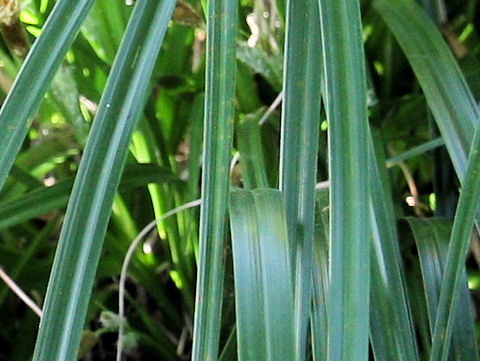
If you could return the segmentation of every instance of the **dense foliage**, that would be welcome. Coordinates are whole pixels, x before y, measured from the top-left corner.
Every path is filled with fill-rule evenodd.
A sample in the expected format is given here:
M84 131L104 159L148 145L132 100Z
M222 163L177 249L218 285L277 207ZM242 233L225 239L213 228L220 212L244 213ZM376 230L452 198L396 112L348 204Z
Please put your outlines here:
M0 0L0 95L4 103L0 111L0 266L44 311L39 335L39 317L5 284L0 284L0 360L28 361L53 360L74 360L78 348L82 360L114 360L117 353L117 336L121 328L123 357L130 360L237 360L343 360L478 360L477 318L480 283L480 246L477 209L480 187L478 153L480 134L475 136L480 92L480 6L476 0L285 0L139 0L129 6L121 0ZM120 273L130 245L148 223L187 203L186 208L158 221L133 252L124 286ZM125 318L119 317L119 287L124 308Z

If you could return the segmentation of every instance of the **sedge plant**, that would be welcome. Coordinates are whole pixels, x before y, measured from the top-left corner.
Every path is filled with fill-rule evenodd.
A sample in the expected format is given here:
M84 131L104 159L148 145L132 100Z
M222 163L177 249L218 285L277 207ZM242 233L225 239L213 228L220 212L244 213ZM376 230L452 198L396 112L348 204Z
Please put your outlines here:
M5 285L0 285L1 359L45 361L99 360L288 361L437 361L478 360L477 319L480 255L478 206L480 195L478 104L479 94L480 8L476 1L410 0L114 0L0 1L0 94L0 265L2 276L36 310L35 314Z

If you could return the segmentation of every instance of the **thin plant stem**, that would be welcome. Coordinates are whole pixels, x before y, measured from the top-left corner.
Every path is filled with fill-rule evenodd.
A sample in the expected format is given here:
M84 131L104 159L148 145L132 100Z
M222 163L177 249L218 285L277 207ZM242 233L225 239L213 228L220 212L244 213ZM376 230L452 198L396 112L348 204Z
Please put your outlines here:
M279 105L283 99L283 90L282 90L273 102L259 121L259 125L263 125L268 119L273 112Z
M13 279L9 277L7 273L0 267L0 277L5 283L33 312L35 312L41 319L42 315L42 311L40 307L17 285Z

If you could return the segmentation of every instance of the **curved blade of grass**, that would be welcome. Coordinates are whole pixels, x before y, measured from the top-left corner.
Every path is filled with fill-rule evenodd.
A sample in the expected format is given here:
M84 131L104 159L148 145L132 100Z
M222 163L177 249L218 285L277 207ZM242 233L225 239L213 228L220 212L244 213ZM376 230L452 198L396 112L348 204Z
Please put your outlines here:
M447 259L448 247L451 228L449 223L441 219L430 219L422 220L412 217L407 218L414 235L417 246L421 267L427 307L430 330L433 330L439 302L440 287L442 282L445 265ZM454 322L451 343L452 347L448 355L452 360L478 360L478 354L473 320L474 319L471 301L466 279L465 268L463 267L460 283L461 283L459 298L454 313Z
M410 226L417 246L422 274L430 331L432 332L436 316L438 305L438 299L444 267L437 245L438 241L435 238L434 230L430 221L422 220L412 217L405 218ZM448 238L450 234L450 229L447 234L447 248L448 246Z
M294 340L294 309L293 305L294 293L289 244L284 206L282 193L276 190L264 189L251 191L234 191L231 196L230 206L236 301L238 361L290 361L295 359Z
M424 143L414 147L402 153L392 157L386 160L386 167L392 167L396 165L409 159L420 155L444 145L444 140L440 137Z
M46 297L44 311L33 359L35 361L58 360L76 360L77 353L90 295L112 205L114 194L119 182L133 127L146 98L149 80L175 4L175 0L154 1L140 0L136 5L108 81L106 89L102 98L76 179L60 238Z
M50 83L66 52L70 46L82 22L95 0L80 0L76 1L62 0L56 4L43 28L42 35L37 39L25 61L0 111L0 153L0 189L2 188L27 133L31 122Z
M452 234L445 274L432 344L431 359L436 361L448 357L448 342L452 328L453 312L461 275L469 242L470 218L475 216L475 210L478 205L477 187L479 189L477 177L478 165L474 163L474 158L478 158L478 148L480 144L475 137L467 169L467 153L470 148L474 127L479 117L480 112L455 60L434 25L414 1L406 0L396 1L376 0L374 5L398 40L411 64L421 85L446 145L459 179L464 180Z
M463 184L461 189L456 211L450 240L448 253L440 295L438 310L434 328L430 358L431 361L443 360L446 361L448 357L448 348L450 344L450 339L455 322L454 316L462 286L462 276L464 272L465 263L470 241L472 229L480 198L480 133L477 128L470 153L468 162L468 166Z
M331 186L330 191L330 253L328 303L328 319L329 336L328 361L364 360L368 359L369 262L368 213L364 211L369 201L368 171L367 114L366 81L359 2L350 0L319 0L323 49L329 49L324 52L325 101L327 117L329 124L329 169Z
M450 50L432 21L414 0L399 0L395 1L383 0L374 0L374 6L392 32L408 59L422 88L446 146L458 177L462 181L465 175L467 167L467 157L473 137L474 127L480 115L480 112L473 96Z
M465 270L465 266L463 266L461 275L458 281L460 284L458 298L452 315L453 319L452 330L451 343L455 360L478 361L479 359L475 326L475 318L473 309L471 295L467 283L467 278ZM433 233L435 237L438 252L443 264L447 264L448 254L449 237L451 233L451 228L449 223L445 223L442 219L432 219L433 229Z
M74 179L70 178L61 181L52 186L36 188L31 191L11 200L0 203L0 229L13 226L19 224L28 220L59 209L67 205L73 184ZM119 186L121 190L128 190L135 187L144 186L153 183L179 181L169 172L157 166L148 164L137 164L133 165L127 165L123 173L121 182Z
M403 269L399 246L398 233L394 216L394 210L389 183L384 154L380 151L381 147L370 140L370 147L371 151L369 173L371 177L371 192L370 217L372 236L371 258L370 317L370 338L375 360L398 360L411 361L419 359L418 350L409 304L405 282L405 274Z
M229 185L229 168L234 116L235 72L236 61L235 56L235 45L237 14L237 0L209 0L207 12L207 55L205 107L202 191L202 203L200 217L198 272L195 308L192 361L217 360L218 354L222 298L223 266L223 244L225 236L225 222Z
M287 5L286 34L284 69L284 93L282 119L280 169L280 189L283 193L287 206L286 213L289 229L289 237L296 256L292 261L295 268L295 299L296 355L298 361L304 360L306 356L308 322L311 308L312 247L314 235L315 185L316 181L321 97L321 43L318 36L320 32L318 0L288 0Z
M230 333L230 334L222 351L218 359L218 361L236 361L238 360L237 355L237 349L236 330L236 326L234 326Z
M425 296L425 290L422 282L420 282L422 275L418 254L413 246L414 242L414 238L406 237L401 240L404 247L403 251L405 267L405 283L407 284L410 307L412 318L416 328L417 339L417 343L424 359L430 354L431 346L431 337L428 313ZM407 226L405 222L402 222L402 228Z

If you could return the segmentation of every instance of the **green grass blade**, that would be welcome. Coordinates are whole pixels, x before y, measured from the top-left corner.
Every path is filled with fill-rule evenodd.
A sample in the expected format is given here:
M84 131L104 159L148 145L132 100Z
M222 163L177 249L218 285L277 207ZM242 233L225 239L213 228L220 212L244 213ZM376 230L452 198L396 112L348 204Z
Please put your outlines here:
M467 157L473 137L474 127L480 115L480 112L473 96L450 50L435 25L414 0L399 0L395 1L383 0L375 0L374 6L390 29L403 50L413 69L423 91L442 136L459 179L463 180L467 167Z
M225 221L229 184L229 168L234 116L235 72L236 60L235 55L237 11L237 0L209 0L207 12L207 57L205 106L202 193L202 202L200 218L198 273L195 309L192 361L216 360L218 356L222 294L223 270L223 244L225 236Z
M480 198L480 133L477 128L470 153L466 175L460 193L460 197L457 205L444 274L440 295L438 310L432 340L432 348L430 356L431 361L441 360L446 361L448 357L448 350L455 321L454 315L463 284L461 279L465 269L465 263L470 242L473 225ZM477 360L479 355L475 355Z
M409 224L416 242L424 286L426 303L430 330L432 332L436 316L438 305L438 299L444 267L441 256L446 255L440 255L437 246L438 241L434 239L435 235L431 221L422 220L412 217L406 219ZM450 234L450 229L447 234L447 248L448 246L448 238Z
M94 0L80 0L76 1L62 0L57 3L44 26L42 34L36 41L23 65L19 74L0 111L0 150L0 189L2 188L27 133L31 122L56 71L63 59L88 11L93 4Z
M372 196L370 218L372 233L371 263L370 314L370 338L375 360L398 360L411 361L419 359L415 333L410 310L405 282L405 275L402 265L402 260L399 247L398 232L395 219L389 179L385 165L385 158L379 144L374 145L372 140L370 146L371 151L369 172L371 177L371 192Z
M319 0L323 49L328 49L324 54L325 67L324 72L326 92L324 98L329 126L329 169L331 185L330 192L330 277L328 301L328 316L329 338L328 361L359 361L368 359L369 262L368 213L364 210L369 201L368 192L368 164L366 79L359 2L349 0Z
M287 5L286 37L284 68L284 94L282 120L280 170L280 190L284 193L289 230L289 238L295 251L294 265L296 269L295 276L295 316L297 361L305 360L306 354L308 321L311 309L312 246L314 236L315 182L316 184L321 94L321 43L318 35L320 31L318 0L288 0Z
M469 235L471 231L470 222L475 216L475 210L478 204L478 196L476 192L480 192L476 172L478 166L474 163L480 143L475 137L467 167L467 154L470 148L475 125L480 113L473 97L456 62L435 26L414 1L406 0L397 1L375 0L375 7L389 27L402 47L421 85L443 138L459 179L464 180L451 239L450 247L440 299L431 352L431 361L437 361L448 357L449 338L452 330L455 301L460 285L460 279L469 242Z
M178 219L170 218L156 224L160 236L165 238L168 233L168 247L170 251L173 266L178 274L178 278L184 286L180 291L185 294L184 299L188 305L189 313L193 313L193 304L194 296L192 291L191 271L186 268L190 263L183 260L184 255L182 251L182 242L179 238L178 233ZM154 136L159 136L162 132L161 128L153 130L151 126L154 122L158 124L157 118L149 122L141 121L132 137L132 141L135 157L141 162L148 162L153 161L171 168L171 163L164 162L160 159L159 154L168 154L166 149L161 149L157 146L157 142ZM155 218L159 218L164 213L170 209L175 208L174 197L165 196L175 191L166 184L161 185L157 184L150 184L148 188L152 202Z
M234 264L234 279L235 285L238 361L245 361L266 360L265 302L263 292L262 274L260 248L260 241L258 231L259 225L256 216L255 202L252 193L241 191L233 191L230 200L230 219L232 238L232 245Z
M236 361L238 360L237 355L237 340L236 327L234 326L230 333L230 334L222 351L218 359L218 361Z
M28 220L47 213L65 206L67 204L73 183L72 179L60 182L50 187L41 187L6 202L0 203L0 229L13 226L19 224Z
M391 167L399 164L409 159L420 155L437 148L444 145L444 142L442 138L437 138L427 142L414 147L398 155L389 158L386 162L387 167Z
M293 302L294 298L292 270L285 212L282 193L276 190L264 189L251 191L236 191L232 193L230 205L236 300L238 361L290 361L295 359L294 340L294 311Z
M189 176L187 185L189 196L189 200L199 199L199 191L198 186L200 178L201 169L200 164L202 156L203 121L204 107L204 94L200 93L194 100L191 118L191 128L189 132L190 146L190 160L188 166L188 172Z
M328 281L328 216L329 194L328 190L321 190L316 193L316 214L315 237L313 248L314 256L314 260L312 272L312 292L313 296L311 316L312 354L314 361L323 361L327 359L328 339L327 309Z
M107 0L97 0L89 15L83 25L81 31L90 42L95 45L96 50L110 65L114 58L116 50L120 42L124 28L124 14L130 10L123 1L112 2Z
M29 192L10 200L0 203L0 229L13 226L55 210L59 210L67 205L73 184L73 179L69 178L61 181L50 187L38 187ZM172 174L157 166L149 164L136 164L134 165L127 165L123 173L121 182L119 186L120 190L130 190L134 188L154 183L179 181Z
M424 287L422 282L418 281L422 279L422 274L418 254L415 252L410 252L406 250L413 250L414 239L404 238L402 240L405 247L403 252L405 265L405 279L409 293L408 293L412 318L416 326L417 342L419 349L423 351L422 356L424 361L430 353L431 347L431 337L428 313L426 304ZM406 227L405 221L401 224Z
M261 128L258 122L266 109L260 107L259 111L241 116L238 125L237 135L238 139L238 148L241 156L240 161L242 172L242 180L245 188L250 189L263 188L268 187L268 182L261 136Z
M107 86L101 101L77 176L67 212L64 226L62 230L46 297L44 311L33 359L35 361L58 360L75 360L78 349L92 286L110 214L115 190L119 182L133 127L146 98L149 80L175 4L174 0L154 2L144 0L137 3L126 31L125 37L111 72Z
M422 220L412 217L407 218L414 236L418 251L421 267L427 307L430 330L433 330L439 302L440 287L442 282L445 265L447 259L448 247L451 228L450 224L441 219L430 219ZM473 311L465 273L465 268L463 268L460 280L461 286L459 292L460 292L453 316L454 320L451 345L452 346L448 354L451 359L458 360L478 360L478 353L476 345L476 339L473 319L474 321Z

